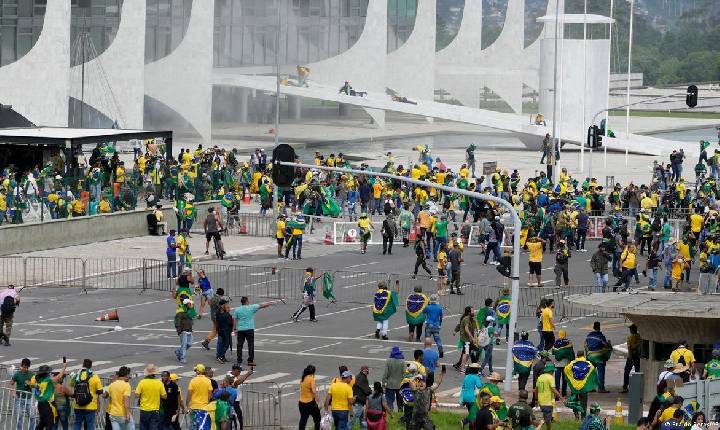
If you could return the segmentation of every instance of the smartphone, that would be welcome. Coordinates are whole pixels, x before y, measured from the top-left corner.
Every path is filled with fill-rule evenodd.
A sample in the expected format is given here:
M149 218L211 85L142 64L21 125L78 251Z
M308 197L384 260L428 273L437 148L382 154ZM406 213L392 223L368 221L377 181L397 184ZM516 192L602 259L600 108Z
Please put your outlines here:
M442 363L441 368L442 373L446 373L446 366L447 365L443 364Z
M68 362L67 361L66 356L63 356L62 359L64 364Z

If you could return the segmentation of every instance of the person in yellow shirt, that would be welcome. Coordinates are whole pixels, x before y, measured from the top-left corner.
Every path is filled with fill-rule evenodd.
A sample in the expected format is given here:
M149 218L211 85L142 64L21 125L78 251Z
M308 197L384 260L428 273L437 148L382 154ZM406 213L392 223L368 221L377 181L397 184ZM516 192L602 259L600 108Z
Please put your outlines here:
M687 340L680 340L678 343L678 347L670 353L670 358L673 362L687 366L688 370L684 372L679 374L683 379L684 382L689 382L690 378L691 372L694 368L695 363L696 359L695 359L694 354L687 346Z
M99 205L99 209L100 213L111 213L112 211L111 205L106 196L102 196Z
M529 252L529 258L528 287L532 287L532 276L536 275L537 287L542 287L541 275L542 271L543 252L543 248L545 241L539 237L535 236L527 240L526 245Z
M422 174L422 172L419 167L418 165L414 165L412 169L411 168L411 173L410 175L412 179L417 180L419 179Z
M76 423L85 423L85 428L91 428L87 423L93 423L98 409L98 395L102 393L103 386L100 378L91 371L92 365L92 360L84 358L81 370L71 379L70 386L75 394L72 404Z
M135 395L139 402L140 416L141 423L146 422L150 429L156 426L154 424L160 422L160 412L161 400L167 397L165 386L161 380L156 378L159 371L156 365L152 364L148 364L144 371L145 377L138 384L135 390Z
M679 254L672 262L671 275L673 287L673 291L679 291L682 286L683 273L685 269L686 264L684 258Z
M117 379L108 386L105 395L108 399L107 410L111 423L117 423L120 428L124 428L132 430L134 426L129 426L133 418L130 404L131 390L130 384L128 383L130 370L127 366L122 366L117 372Z
M637 275L637 248L634 242L630 242L625 248L621 254L620 259L622 271L621 277L615 285L613 291L617 291L617 288L621 283L624 284L623 291L627 290L633 277Z
M121 184L125 183L125 179L126 171L124 166L124 162L120 162L116 169L115 174L115 182Z
M285 214L280 214L277 219L276 226L277 254L279 258L283 258L283 251L282 253L285 237L285 225L286 227L285 218Z
M350 385L353 376L351 372L345 371L341 376L343 380L334 382L330 386L324 402L324 411L327 412L329 407L330 408L335 426L335 428L347 428L351 406L354 401L353 391Z
M372 187L373 192L371 202L371 214L374 215L377 213L380 214L382 213L382 201L383 203L382 197L384 189L384 183L380 180L376 180Z
M4 189L0 188L0 225L1 225L5 222L6 218L7 208L7 201L6 194Z
M206 374L206 367L202 364L197 364L194 369L196 376L192 378L188 386L186 401L186 408L189 412L189 417L191 422L195 422L197 413L204 413L211 399L213 390L212 385Z
M447 259L446 246L443 242L440 246L437 256L438 281L437 288L437 295L443 295L443 293L447 277L447 272L446 274L447 266Z
M547 351L551 350L555 341L554 331L555 327L554 314L553 316L554 308L554 299L548 299L545 304L545 307L541 309L541 332L543 340L543 349Z
M371 233L374 229L371 222L366 213L362 213L358 221L358 226L360 231L361 251L362 254L366 254L367 244L370 239Z

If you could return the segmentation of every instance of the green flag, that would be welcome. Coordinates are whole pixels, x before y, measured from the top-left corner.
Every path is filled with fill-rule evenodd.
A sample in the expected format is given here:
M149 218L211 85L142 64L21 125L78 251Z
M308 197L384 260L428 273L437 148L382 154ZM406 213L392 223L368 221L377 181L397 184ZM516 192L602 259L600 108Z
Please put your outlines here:
M331 273L325 272L323 275L323 296L327 299L334 303L336 300L333 290L333 278Z

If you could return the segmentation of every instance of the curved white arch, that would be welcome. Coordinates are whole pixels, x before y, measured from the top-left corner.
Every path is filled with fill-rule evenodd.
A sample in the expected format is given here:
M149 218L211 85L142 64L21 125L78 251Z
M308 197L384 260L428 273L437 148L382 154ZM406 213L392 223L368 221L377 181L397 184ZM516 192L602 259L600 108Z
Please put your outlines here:
M387 55L387 70L391 71L386 78L387 86L412 100L417 99L432 101L434 97L435 63L436 17L436 0L423 0L418 2L414 28L408 40L396 50Z
M446 47L436 53L436 63L438 66L445 65L463 65L468 66L476 63L475 58L481 46L482 38L482 0L465 0L462 19L457 35Z
M139 65L144 64L146 9L146 0L124 0L121 10L120 22L116 36L110 46L96 58L85 63L86 76L84 102L118 122L121 128L143 129L144 70ZM71 97L81 100L80 70L83 65L77 65L71 69L72 83L69 88ZM113 94L108 94L107 84Z
M173 52L159 60L145 65L144 71L145 83L145 94L168 106L186 119L201 136L205 143L211 143L211 126L212 87L211 80L213 61L214 2L206 2L205 7L199 7L200 1L194 0L187 31L184 38Z
M70 59L70 33L71 9L69 1L49 1L47 4L43 27L37 42L29 52L19 60L0 69L0 102L12 105L14 110L39 126L68 126L68 94Z

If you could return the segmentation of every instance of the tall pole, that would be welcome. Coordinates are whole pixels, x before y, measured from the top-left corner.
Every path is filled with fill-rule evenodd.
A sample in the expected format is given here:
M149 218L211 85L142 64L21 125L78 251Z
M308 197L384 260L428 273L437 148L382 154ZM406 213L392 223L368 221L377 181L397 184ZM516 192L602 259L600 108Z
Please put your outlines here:
M626 104L630 105L631 68L632 58L633 25L634 19L634 0L630 0L630 18L629 27L628 50L627 80L626 87L627 85ZM629 139L629 120L630 108L629 105L626 109L626 134L625 157L625 164L628 165Z
M385 173L350 169L285 162L276 162L277 164L287 166L330 171L388 178L425 187L430 186L439 190L463 195L481 200L490 201L502 206L510 212L513 220L513 253L511 273L511 312L509 330L510 334L507 348L507 352L504 383L504 392L511 392L511 388L513 368L513 360L511 352L514 342L514 336L517 323L519 292L520 236L521 224L517 210L508 201L486 194L479 193L457 188L434 184L401 176Z
M557 160L555 159L557 139L557 104L558 90L557 86L558 78L558 52L559 30L560 23L559 19L560 11L560 0L556 0L555 27L554 54L553 86L553 107L552 120L553 124L552 131L552 136L550 148L550 154L552 161L551 167L552 177L550 179L555 183L554 178L558 177L556 170Z
M583 92L582 127L580 136L583 136L583 132L587 129L586 113L587 89L587 0L584 0L583 29L583 69L584 73L583 78ZM579 169L582 174L584 171L584 151L585 145L581 140L580 164ZM589 174L592 175L592 157L590 160ZM590 149L590 150L592 154L592 149Z
M604 132L607 138L609 127L609 104L610 100L609 93L610 92L612 53L612 32L613 24L612 22L614 10L614 0L610 0L610 12L609 17L611 21L609 25L609 46L610 44L608 63L608 93L606 103L605 121L605 125ZM603 168L607 168L607 146L605 145L603 149L604 155Z
M80 116L80 128L83 128L84 106L85 79L85 64L86 60L85 55L85 33L81 32L79 35L82 53L81 54L81 93Z
M281 3L283 2L277 1L277 22L276 45L275 61L276 71L276 92L275 109L274 140L274 147L277 147L279 143L279 133L280 111L280 61L279 57L281 34ZM279 191L277 185L273 185L273 213L276 217L279 210Z

